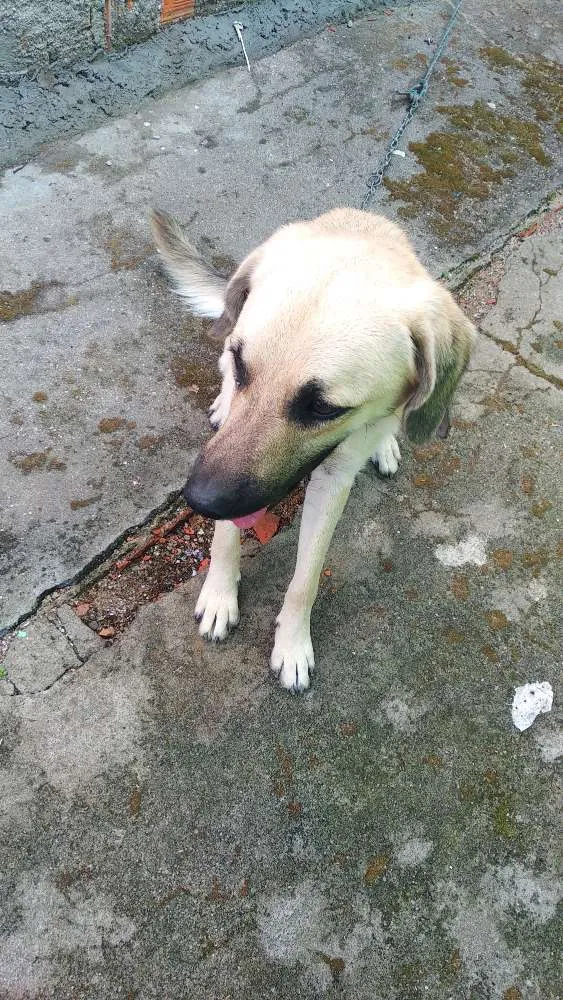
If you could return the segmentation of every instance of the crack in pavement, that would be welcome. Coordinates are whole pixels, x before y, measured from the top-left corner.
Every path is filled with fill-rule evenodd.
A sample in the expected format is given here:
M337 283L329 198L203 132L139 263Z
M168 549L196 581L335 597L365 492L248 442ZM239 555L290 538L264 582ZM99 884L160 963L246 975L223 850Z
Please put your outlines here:
M92 654L93 653L87 654L83 656L79 651L75 643L69 635L60 619L52 623L59 633L62 634L80 663L80 665L84 665ZM60 675L63 676L66 670ZM71 667L66 669L72 669Z
M55 678L47 685L43 688L30 692L25 692L18 689L14 682L7 678L14 689L14 693L8 697L21 697L31 699L43 694L48 691L64 677L70 670L77 669L76 665L69 665ZM80 666L84 665L82 662Z
M479 331L490 340L506 351L514 356L515 360L514 364L526 368L533 375L538 378L546 381L559 389L563 389L563 380L557 376L546 371L522 355L519 350L512 342L495 336L484 330ZM523 328L528 330L528 327Z
M57 583L47 588L38 595L29 609L22 613L13 623L0 629L0 638L8 635L39 612L46 599L60 590L70 588L83 582L90 574L103 567L104 563L113 556L126 541L129 535L146 527L156 518L169 511L182 495L182 490L179 488L170 492L167 497L162 503L151 509L143 519L130 525L125 529L99 553L90 560L73 576Z
M0 629L0 638L8 635L39 612L47 598L59 591L78 586L99 568L99 579L105 575L104 564L113 557L131 534L145 528L160 516L170 511L181 496L181 489L170 492L164 501L149 511L145 518L128 526L101 552L95 556L72 577L57 583L40 593L30 608L21 614L12 624ZM557 376L548 372L522 355L519 349L523 332L534 326L543 306L542 286L558 274L549 274L543 283L537 269L539 265L534 249L533 254L532 270L538 281L538 305L531 320L526 327L518 330L518 342L516 346L511 342L481 329L481 334L514 357L514 362L500 376L496 391L501 388L514 366L524 367L534 376L559 389L563 388L563 380ZM541 205L482 255L469 257L450 272L442 274L441 278L452 291L459 292L473 278L488 267L532 218L541 218L548 210L550 199L545 199ZM73 651L83 665L90 657L82 658L61 625L63 632ZM65 675L66 670L43 691L47 690ZM79 282L71 287L78 287L86 282ZM96 277L102 277L111 272L104 272Z

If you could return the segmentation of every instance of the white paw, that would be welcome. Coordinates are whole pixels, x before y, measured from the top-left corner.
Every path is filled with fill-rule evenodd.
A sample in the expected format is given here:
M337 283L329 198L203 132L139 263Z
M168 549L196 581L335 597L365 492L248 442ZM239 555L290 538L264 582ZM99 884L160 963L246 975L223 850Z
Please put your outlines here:
M298 623L284 623L278 617L278 622L274 647L271 655L270 666L272 671L276 676L281 686L292 693L299 693L309 688L309 675L314 667L314 654L308 624Z
M199 632L201 636L215 642L225 640L231 629L236 626L239 620L238 599L238 580L229 583L224 580L214 579L213 574L209 573L204 583L195 608L195 617L199 623Z
M215 430L224 424L228 416L236 386L232 369L232 357L229 351L225 350L219 360L219 368L223 378L221 389L218 395L211 405L208 411L210 421Z
M229 412L232 399L232 393L224 388L223 388L209 408L208 413L210 422L214 429L221 427L226 420Z
M399 446L395 436L392 435L381 442L380 446L371 459L373 463L381 474L385 476L392 476L397 472L401 456Z

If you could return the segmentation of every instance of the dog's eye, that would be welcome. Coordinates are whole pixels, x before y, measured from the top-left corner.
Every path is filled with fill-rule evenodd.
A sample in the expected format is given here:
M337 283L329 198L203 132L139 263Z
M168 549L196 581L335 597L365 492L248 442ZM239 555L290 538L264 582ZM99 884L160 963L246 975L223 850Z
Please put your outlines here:
M287 405L287 415L294 422L303 426L309 426L316 423L332 421L349 411L350 407L341 407L327 401L324 396L325 388L319 380L312 380L299 388Z
M238 389L243 388L248 384L249 376L247 366L242 357L242 344L235 344L230 346L230 350L233 357L235 383Z
M338 407L323 399L316 399L311 406L311 414L315 419L327 421L335 419L348 411L349 407Z

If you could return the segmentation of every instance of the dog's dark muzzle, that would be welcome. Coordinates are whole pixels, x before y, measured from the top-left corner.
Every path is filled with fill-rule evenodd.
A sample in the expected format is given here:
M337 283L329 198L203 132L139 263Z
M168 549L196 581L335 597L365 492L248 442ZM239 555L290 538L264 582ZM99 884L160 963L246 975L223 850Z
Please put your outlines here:
M209 477L198 460L183 490L183 494L189 506L198 513L215 520L238 518L257 511L273 502L270 492L266 492L257 481L249 477L229 482L223 482L214 477Z
M227 479L208 468L203 454L198 457L188 480L183 490L184 497L190 507L199 514L215 520L229 520L251 514L265 507L270 507L282 499L304 478L323 462L337 445L333 445L297 469L292 476L275 484L262 483L250 476L233 477Z

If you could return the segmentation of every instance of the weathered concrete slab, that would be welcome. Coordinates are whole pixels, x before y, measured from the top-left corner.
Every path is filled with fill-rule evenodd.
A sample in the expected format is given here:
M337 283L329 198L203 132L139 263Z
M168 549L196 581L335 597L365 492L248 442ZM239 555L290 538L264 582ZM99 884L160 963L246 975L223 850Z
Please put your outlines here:
M563 286L561 279L563 264L563 247L560 240L553 239L553 233L539 234L532 242L525 240L516 245L507 257L506 266L495 305L488 314L483 324L483 331L498 341L506 342L518 351L533 370L539 368L555 379L563 380Z
M81 661L85 661L95 652L103 646L102 639L82 622L73 609L67 604L63 604L58 607L54 621L54 626L62 629L68 641Z
M0 947L0 989L10 998L203 997L343 997L359 1000L514 998L553 1000L558 996L557 843L558 588L555 508L536 509L556 496L559 474L554 423L559 411L556 388L529 373L491 341L482 341L460 398L450 439L408 453L396 482L384 485L368 471L360 477L330 554L331 577L325 577L313 620L318 663L312 690L303 698L289 698L267 676L273 622L295 554L296 529L288 530L243 565L242 625L223 648L200 641L191 617L198 580L147 608L119 643L96 654L43 693L2 699L4 835L4 938ZM549 679L556 691L556 709L520 735L511 724L510 705L515 684Z
M557 760L561 753L559 518L558 280L561 213L553 212L533 232L511 240L459 294L484 331L458 400L450 438L406 451L398 478L384 485L369 470L360 476L335 538L313 621L318 668L306 697L290 699L269 679L267 666L274 621L295 558L296 525L244 560L240 627L223 648L200 641L192 617L197 580L145 609L115 646L93 649L69 608L45 610L12 639L0 667L0 818L3 846L0 891L0 996L9 1000L300 998L339 997L351 1000L554 1000L559 996ZM258 66L260 88L236 71L163 102L151 117L123 120L78 141L47 149L33 165L4 177L4 233L10 249L2 298L0 471L4 622L24 612L40 589L70 574L179 485L205 427L203 396L211 391L213 347L168 295L151 262L143 215L152 199L177 211L211 253L237 256L282 220L360 198L362 179L384 142L365 129L389 130L396 117L387 97L407 80L441 21L436 10L415 5L407 12L325 35ZM442 107L473 107L471 146L465 146L458 111L425 111L412 135L421 145L395 167L391 180L414 179L377 203L394 215L401 209L424 257L439 271L488 246L539 203L555 182L554 141L530 67L549 85L534 56L554 33L551 5L531 21L525 8L482 8L473 4L435 86ZM556 691L553 711L519 734L509 718L515 685L547 679ZM526 56L524 70L505 55L477 50L506 42ZM503 130L474 105L479 97L497 106ZM540 127L540 138L504 118ZM409 65L392 69L407 49Z
M216 347L206 341L202 324L190 321L156 272L145 219L153 201L175 211L219 263L239 256L283 222L343 203L358 204L366 182L403 110L397 95L418 78L443 24L443 11L434 5L419 4L327 31L257 64L252 78L246 70L231 70L77 139L46 147L40 157L17 172L5 171L0 198L3 237L1 314L5 324L0 346L0 627L13 623L44 590L72 577L127 528L143 519L181 485L206 428L205 405L214 391ZM404 160L393 158L390 192L381 195L376 206L405 222L425 260L437 271L450 268L508 230L555 187L558 149L552 124L554 75L548 61L554 54L557 5L546 2L531 24L526 9L514 5L505 13L472 0L454 35L448 57L437 72L430 96L408 136L417 144Z
M38 618L26 624L26 628L18 631L12 640L2 664L3 671L17 692L23 694L31 694L46 690L62 677L67 670L79 667L82 662L64 634L43 618Z

